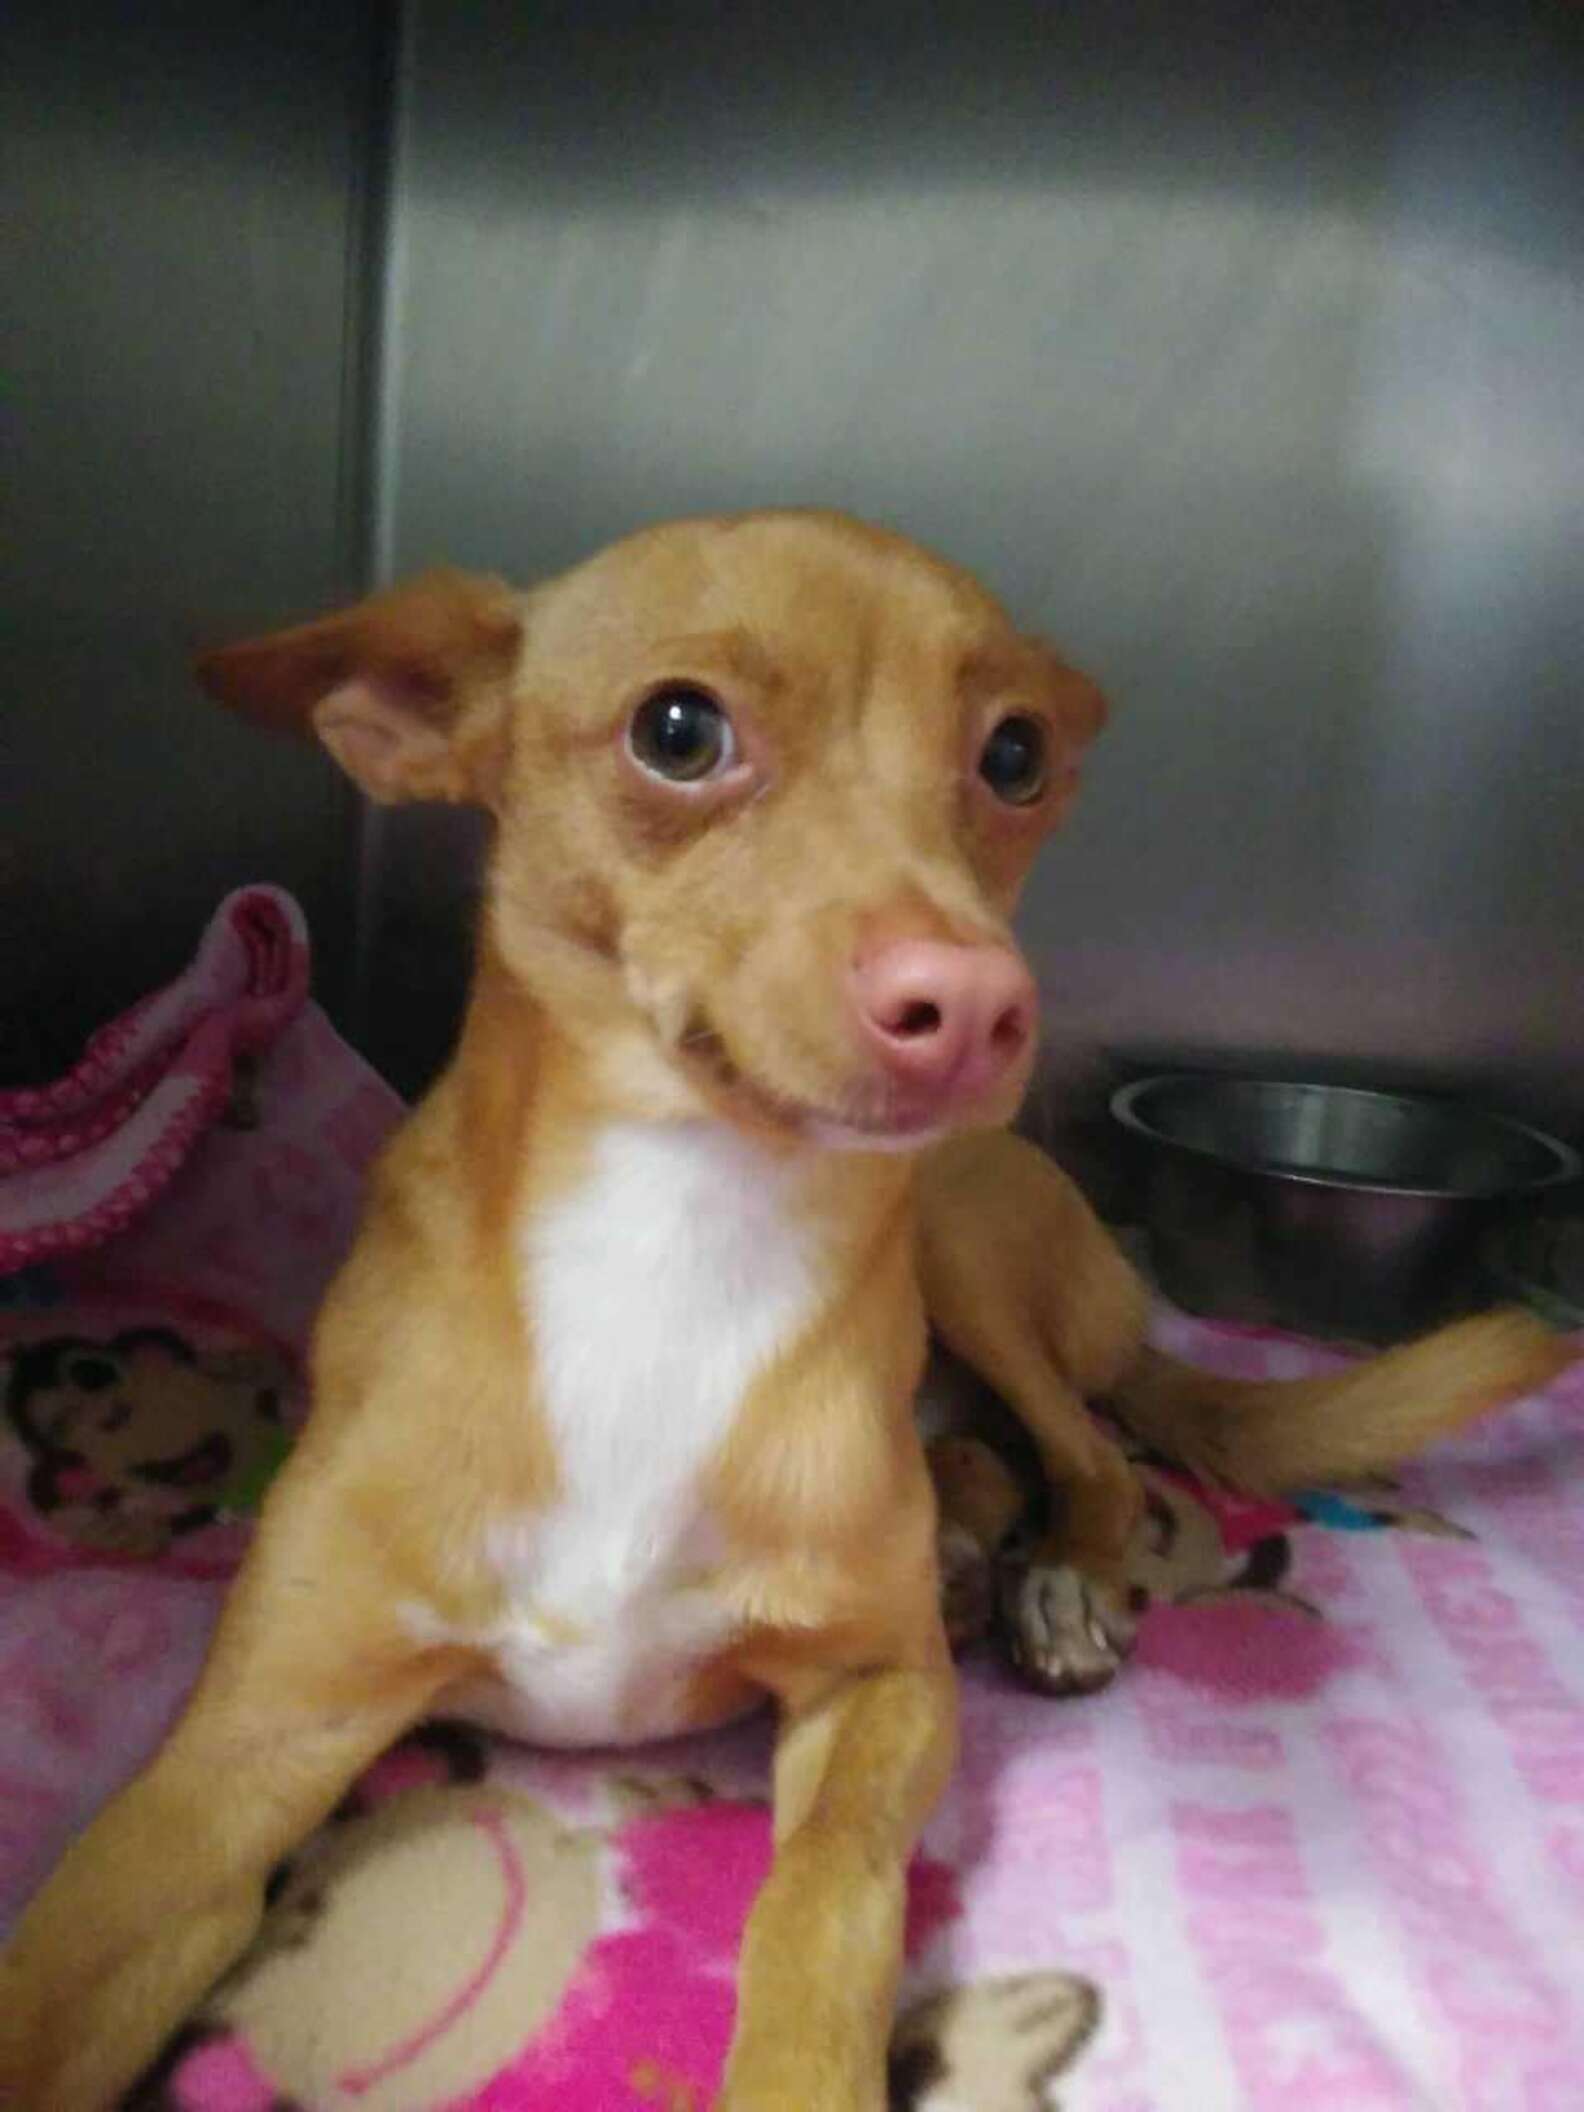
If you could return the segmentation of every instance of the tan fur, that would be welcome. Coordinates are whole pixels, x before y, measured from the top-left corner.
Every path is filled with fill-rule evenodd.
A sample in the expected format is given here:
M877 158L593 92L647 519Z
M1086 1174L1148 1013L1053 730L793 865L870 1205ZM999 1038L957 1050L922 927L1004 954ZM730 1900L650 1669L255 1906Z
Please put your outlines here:
M1148 1307L1143 1288L1075 1186L1034 1148L1006 1134L975 1134L937 1148L925 1160L920 1181L920 1271L931 1324L947 1346L989 1384L1034 1438L1048 1481L1062 1499L1057 1538L1042 1551L1043 1559L1072 1563L1114 1591L1121 1588L1124 1558L1142 1498L1127 1460L1087 1414L1086 1398L1111 1390L1136 1358ZM947 1505L954 1517L962 1510L955 1496Z
M652 530L528 595L448 573L203 663L208 686L267 725L317 733L373 798L471 798L498 822L475 987L455 1062L379 1163L358 1245L327 1300L312 1346L313 1416L270 1498L192 1703L151 1768L99 1816L34 1902L0 1965L0 2095L27 2112L90 2112L109 2103L246 1944L258 1924L264 1878L403 1726L490 1670L483 1638L502 1614L504 1584L485 1554L492 1528L555 1509L561 1476L521 1297L520 1230L573 1191L609 1122L727 1121L787 1157L819 1292L810 1321L749 1387L700 1493L722 1547L701 1583L733 1622L733 1639L696 1673L689 1720L707 1723L760 1694L782 1709L776 1866L750 1920L724 2107L744 2112L878 2112L900 1951L904 1864L953 1752L953 1684L937 1601L932 1493L910 1407L925 1347L908 1155L819 1148L823 1124L885 1140L900 1117L850 1014L848 980L859 949L893 936L1008 948L1007 918L1037 844L1062 813L1103 707L1093 687L1013 626L977 584L898 538L827 515L770 515ZM647 778L624 743L634 706L662 678L706 685L732 714L744 766L729 782L682 791ZM975 769L988 730L1008 710L1038 718L1049 742L1049 782L1030 805L998 804ZM1027 1053L954 1120L1005 1121L1026 1077Z
M1506 1309L1462 1320L1328 1378L1262 1382L1217 1379L1154 1353L1146 1354L1115 1394L1117 1407L1139 1436L1210 1479L1254 1493L1274 1494L1386 1472L1498 1405L1546 1385L1573 1362L1575 1353L1567 1341L1522 1309Z

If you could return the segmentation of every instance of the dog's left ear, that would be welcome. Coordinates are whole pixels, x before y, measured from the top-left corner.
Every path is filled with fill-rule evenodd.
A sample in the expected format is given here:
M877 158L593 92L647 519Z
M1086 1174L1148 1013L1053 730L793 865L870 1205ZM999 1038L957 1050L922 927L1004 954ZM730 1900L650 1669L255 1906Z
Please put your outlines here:
M199 681L216 699L267 726L317 737L370 798L382 803L410 800L490 803L504 757L508 680L519 656L523 634L522 603L502 581L440 569L307 625L211 652L195 665Z

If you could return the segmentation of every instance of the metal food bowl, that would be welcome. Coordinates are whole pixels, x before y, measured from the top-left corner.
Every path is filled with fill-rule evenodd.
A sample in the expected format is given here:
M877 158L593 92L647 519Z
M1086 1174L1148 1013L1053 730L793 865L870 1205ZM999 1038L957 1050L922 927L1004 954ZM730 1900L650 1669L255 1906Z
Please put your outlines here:
M1377 1342L1398 1339L1485 1302L1478 1266L1479 1243L1524 1200L1579 1176L1582 1162L1567 1146L1519 1122L1429 1098L1307 1083L1282 1083L1225 1076L1165 1075L1130 1083L1111 1099L1114 1117L1149 1146L1148 1226L1152 1267L1163 1292L1184 1309L1210 1316Z

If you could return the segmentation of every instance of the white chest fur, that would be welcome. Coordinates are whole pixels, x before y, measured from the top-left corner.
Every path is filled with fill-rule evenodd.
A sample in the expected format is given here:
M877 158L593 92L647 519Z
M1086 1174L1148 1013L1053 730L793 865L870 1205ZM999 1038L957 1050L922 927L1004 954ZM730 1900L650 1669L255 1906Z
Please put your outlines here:
M474 1714L543 1743L589 1744L655 1736L680 1727L676 1708L699 1661L728 1641L730 1615L699 1579L720 1548L703 1500L704 1481L750 1385L811 1319L817 1287L808 1242L795 1210L795 1170L719 1124L612 1125L597 1140L592 1169L577 1190L523 1228L521 1282L539 1399L549 1420L560 1482L556 1504L501 1528L488 1551L506 1589L507 1605L493 1643L501 1686L467 1700Z

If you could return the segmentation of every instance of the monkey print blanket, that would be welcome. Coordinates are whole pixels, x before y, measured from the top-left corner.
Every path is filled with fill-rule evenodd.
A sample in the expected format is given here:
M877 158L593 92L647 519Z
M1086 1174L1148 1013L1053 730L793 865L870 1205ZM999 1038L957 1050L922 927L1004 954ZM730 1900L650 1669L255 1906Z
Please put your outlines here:
M1584 2099L1584 1385L1578 1372L1417 1467L1403 1487L1248 1505L1215 1498L1159 1459L1138 1462L1149 1504L1137 1578L1152 1599L1135 1661L1104 1695L1057 1703L1017 1690L989 1657L964 1666L962 1764L910 1872L906 1978L891 2055L892 2106L916 2112L1448 2112L1575 2112ZM313 1307L353 1232L365 1166L400 1108L304 996L306 947L296 907L270 889L225 904L189 976L103 1036L65 1092L0 1097L0 1231L28 1241L0 1285L0 1931L91 1811L150 1753L190 1684L257 1501L301 1414L299 1355ZM731 2029L734 1961L746 1910L770 1855L763 1725L611 1761L538 1755L437 1723L392 1750L274 1880L262 1935L137 2091L144 2111L704 2112ZM1214 1329L1163 1311L1165 1346L1239 1373L1320 1369L1327 1354L1293 1340Z

